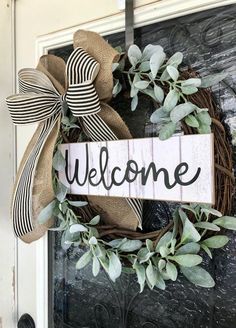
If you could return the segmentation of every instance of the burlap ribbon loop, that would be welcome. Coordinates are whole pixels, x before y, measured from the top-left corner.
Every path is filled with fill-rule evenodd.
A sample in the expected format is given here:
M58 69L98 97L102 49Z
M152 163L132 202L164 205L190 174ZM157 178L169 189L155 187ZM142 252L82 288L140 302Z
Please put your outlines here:
M54 197L51 179L51 170L54 145L58 135L63 104L65 100L73 115L81 119L83 128L93 141L112 140L118 140L115 130L119 134L130 139L130 135L124 123L117 114L107 105L100 102L99 95L104 88L101 82L101 90L97 89L95 81L100 69L104 72L104 62L101 61L102 65L82 48L78 47L71 54L66 65L66 77L67 91L63 92L61 68L63 64L59 58L51 55L41 57L38 69L24 69L19 72L19 94L8 97L6 101L14 124L40 123L26 150L18 172L13 194L12 209L13 223L15 234L26 242L30 242L39 238L47 230L48 226L38 226L37 217L39 213ZM141 228L142 206L140 200L128 199L121 216L126 227L135 228L138 221ZM102 203L107 205L106 211L112 208L110 203L114 200L110 199L105 202L95 199L98 205ZM111 215L117 220L116 212L111 210ZM108 125L114 126L113 131ZM105 46L102 51L106 52ZM118 125L113 123L117 121Z

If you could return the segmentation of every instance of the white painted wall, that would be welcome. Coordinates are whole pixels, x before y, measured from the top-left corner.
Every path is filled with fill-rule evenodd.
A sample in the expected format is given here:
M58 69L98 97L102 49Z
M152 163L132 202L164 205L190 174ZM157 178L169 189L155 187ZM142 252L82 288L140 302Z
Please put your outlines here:
M13 160L12 156L13 152L13 129L9 115L4 100L6 96L13 92L13 88L12 84L13 80L12 61L13 51L12 53L11 22L12 19L11 14L12 10L10 1L2 0L0 2L0 66L0 327L12 328L15 327L14 323L14 263L15 241L12 230L12 227L9 215L10 201L13 178Z

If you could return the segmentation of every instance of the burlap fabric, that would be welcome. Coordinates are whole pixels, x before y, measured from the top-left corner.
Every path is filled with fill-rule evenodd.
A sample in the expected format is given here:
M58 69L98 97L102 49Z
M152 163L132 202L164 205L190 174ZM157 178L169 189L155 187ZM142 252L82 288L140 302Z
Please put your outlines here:
M119 115L106 103L112 96L113 83L112 68L112 63L119 60L119 53L114 50L103 38L94 32L84 31L77 31L74 36L74 47L80 47L87 51L91 56L95 58L100 65L100 69L95 81L95 87L101 102L101 110L98 115L103 119L116 135L120 139L128 139L132 138L128 128ZM44 234L53 223L50 219L46 224L40 225L36 222L40 212L47 204L53 200L54 194L52 184L52 161L54 148L60 128L60 118L59 118L45 143L38 162L34 179L33 190L33 200L32 209L34 230L21 237L23 241L29 243L38 239ZM132 209L124 198L95 196L88 196L89 201L99 212L102 216L103 221L107 224L115 224L119 227L132 230L136 230L138 223L137 217ZM45 55L40 58L37 69L46 74L60 94L66 93L67 82L65 78L65 64L63 60L53 55ZM21 173L21 169L27 158L30 151L34 146L41 129L40 123L26 150L19 168L16 181Z

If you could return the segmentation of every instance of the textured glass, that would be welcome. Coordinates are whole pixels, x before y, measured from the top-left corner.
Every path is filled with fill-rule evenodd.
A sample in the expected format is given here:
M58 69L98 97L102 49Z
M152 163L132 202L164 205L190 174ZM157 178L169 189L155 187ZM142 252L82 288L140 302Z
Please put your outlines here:
M236 233L229 233L230 242L224 249L215 251L213 260L204 259L204 266L212 275L216 282L215 288L211 289L200 288L193 285L180 275L176 283L168 283L166 291L145 289L143 293L139 295L138 286L134 277L129 275L123 275L116 284L111 283L103 271L97 278L93 278L90 265L77 273L75 269L75 264L79 256L78 249L71 249L66 252L61 249L60 240L60 233L50 233L49 249L50 287L49 300L50 306L49 327L62 328L179 328L236 328ZM236 129L236 22L236 4L182 17L140 28L135 31L135 43L142 47L149 43L162 45L169 55L181 50L184 54L184 64L193 68L204 75L225 70L230 74L224 81L213 88L215 98L225 117L229 133ZM155 131L155 127L149 123L148 119L153 109L153 105L151 101L143 99L134 114L130 111L129 100L117 97L112 103L113 107L117 109L129 127L135 137L152 136ZM173 205L161 202L145 202L145 230L157 229L168 223ZM124 33L119 33L106 38L115 46L124 44ZM72 46L50 51L66 59L72 50Z

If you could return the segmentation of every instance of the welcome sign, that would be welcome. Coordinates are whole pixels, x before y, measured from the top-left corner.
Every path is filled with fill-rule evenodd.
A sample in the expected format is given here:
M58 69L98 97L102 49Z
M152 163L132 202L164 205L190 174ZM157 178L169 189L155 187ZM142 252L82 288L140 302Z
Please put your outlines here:
M59 173L59 178L62 183L67 186L69 194L93 195L162 200L181 202L190 202L209 203L214 204L214 177L213 134L199 135L176 136L164 141L159 140L159 138L150 138L97 142L75 143L63 144L59 146L61 152L66 161L65 170Z

